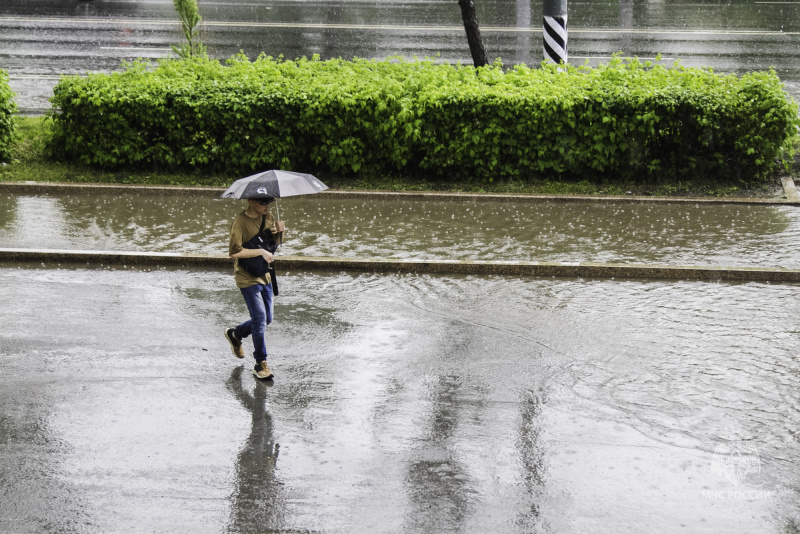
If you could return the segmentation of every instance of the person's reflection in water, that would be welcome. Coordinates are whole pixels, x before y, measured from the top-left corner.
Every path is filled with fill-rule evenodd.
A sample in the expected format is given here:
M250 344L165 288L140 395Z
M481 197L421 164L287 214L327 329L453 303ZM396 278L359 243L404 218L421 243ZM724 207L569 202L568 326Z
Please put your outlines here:
M225 385L252 415L252 426L251 433L238 457L237 474L237 483L232 501L232 506L230 532L265 532L281 531L285 524L285 500L282 483L276 475L276 466L280 445L274 442L272 417L265 405L267 389L271 387L271 383L262 381L253 381L254 389L253 393L244 390L241 378L243 367L236 367Z

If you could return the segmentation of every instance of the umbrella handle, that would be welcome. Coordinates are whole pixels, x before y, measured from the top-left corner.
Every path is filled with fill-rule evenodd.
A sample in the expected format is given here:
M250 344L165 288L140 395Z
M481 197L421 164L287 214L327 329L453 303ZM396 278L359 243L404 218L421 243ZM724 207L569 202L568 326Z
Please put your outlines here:
M277 199L276 200L275 205L276 203L277 218L277 222L280 222L279 203ZM280 244L278 244L278 248L280 248Z

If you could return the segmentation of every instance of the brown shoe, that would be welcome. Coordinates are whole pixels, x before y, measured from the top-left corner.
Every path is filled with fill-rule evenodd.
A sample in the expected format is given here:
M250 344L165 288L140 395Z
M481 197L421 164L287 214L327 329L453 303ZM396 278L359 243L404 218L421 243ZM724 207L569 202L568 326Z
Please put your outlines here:
M238 358L244 358L244 352L242 346L242 342L235 335L235 331L232 327L225 330L225 338L229 341L233 354Z
M270 379L275 378L273 374L270 370L265 360L256 364L253 371L253 375L260 379Z

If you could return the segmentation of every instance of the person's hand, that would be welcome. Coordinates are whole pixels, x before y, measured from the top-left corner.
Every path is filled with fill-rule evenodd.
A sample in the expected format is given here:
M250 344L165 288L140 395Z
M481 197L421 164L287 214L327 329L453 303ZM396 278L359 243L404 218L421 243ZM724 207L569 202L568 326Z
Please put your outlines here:
M270 252L266 250L262 249L260 249L261 255L267 262L268 263L272 263L274 258L273 254Z
M277 232L281 232L285 231L285 223L282 221L278 221L276 224L276 226Z

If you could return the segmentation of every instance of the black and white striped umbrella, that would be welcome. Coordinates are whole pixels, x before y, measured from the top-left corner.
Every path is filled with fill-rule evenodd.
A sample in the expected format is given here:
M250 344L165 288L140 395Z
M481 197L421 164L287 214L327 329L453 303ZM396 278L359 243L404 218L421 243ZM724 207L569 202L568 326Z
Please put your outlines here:
M244 199L267 198L282 198L290 196L314 194L329 188L313 175L281 170L270 170L237 180L222 194L222 198Z

